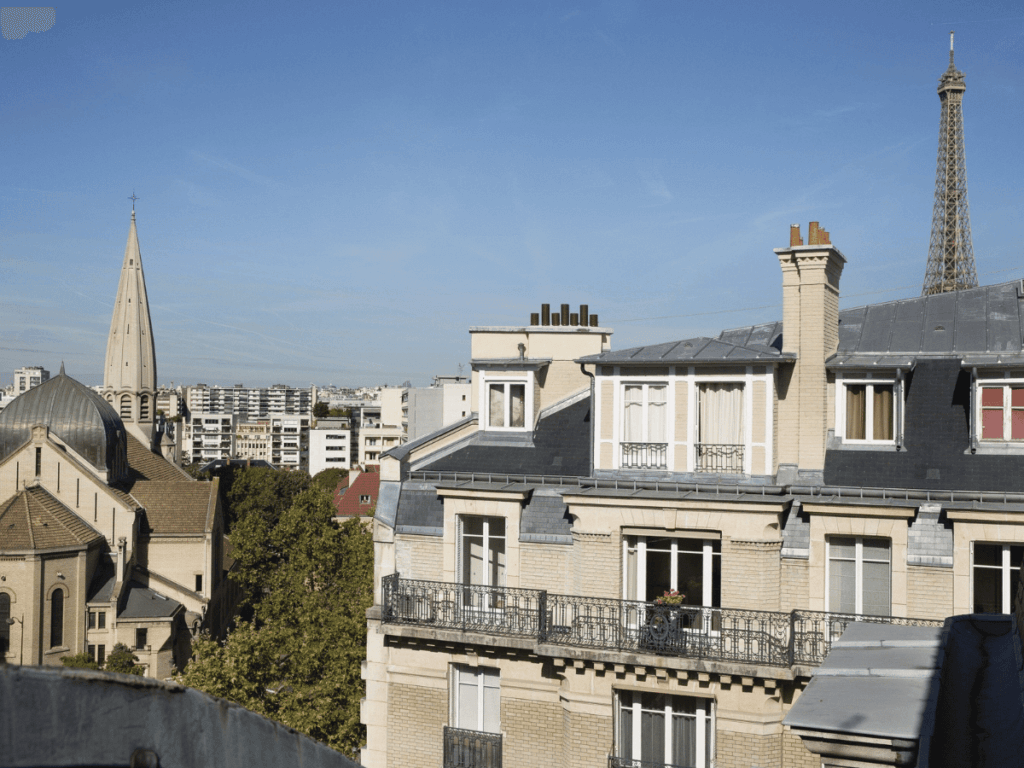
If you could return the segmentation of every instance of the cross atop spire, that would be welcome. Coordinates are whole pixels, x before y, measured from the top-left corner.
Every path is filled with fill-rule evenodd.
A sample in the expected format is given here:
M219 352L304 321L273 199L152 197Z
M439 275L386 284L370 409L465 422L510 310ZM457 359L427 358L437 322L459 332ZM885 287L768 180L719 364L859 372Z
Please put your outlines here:
M135 206L135 201L142 198L140 198L136 197L135 193L133 188L133 192L132 196L127 199L133 200L132 201L132 214L134 220Z

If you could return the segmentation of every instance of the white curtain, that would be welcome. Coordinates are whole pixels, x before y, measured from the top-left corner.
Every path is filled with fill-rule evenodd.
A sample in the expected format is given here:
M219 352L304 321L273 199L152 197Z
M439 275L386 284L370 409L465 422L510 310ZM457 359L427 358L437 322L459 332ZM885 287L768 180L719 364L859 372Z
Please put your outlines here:
M699 409L699 442L703 444L732 445L744 444L743 423L743 383L712 383L701 385Z
M643 405L642 401L643 389L641 385L627 385L625 389L624 420L624 434L623 438L625 442L643 442L643 432L642 413Z
M505 427L504 410L504 385L500 384L492 384L489 388L489 427Z
M649 386L648 391L648 432L647 443L667 443L666 432L666 386Z

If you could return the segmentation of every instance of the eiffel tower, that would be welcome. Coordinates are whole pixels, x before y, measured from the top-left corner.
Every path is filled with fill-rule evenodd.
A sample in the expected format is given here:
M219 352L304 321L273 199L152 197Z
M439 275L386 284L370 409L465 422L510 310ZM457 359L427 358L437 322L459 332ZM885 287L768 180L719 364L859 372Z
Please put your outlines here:
M928 261L922 296L976 287L977 280L970 227L963 128L962 99L966 87L963 74L954 67L953 36L951 31L950 42L949 67L940 78L938 88L941 110L935 193Z

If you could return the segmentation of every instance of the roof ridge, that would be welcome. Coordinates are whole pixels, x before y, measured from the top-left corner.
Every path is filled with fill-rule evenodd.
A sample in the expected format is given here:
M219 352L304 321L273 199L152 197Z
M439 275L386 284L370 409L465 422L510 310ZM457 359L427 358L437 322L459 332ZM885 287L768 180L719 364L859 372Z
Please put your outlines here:
M30 545L33 550L36 548L34 536L31 523L31 514L29 506L28 494L27 489L22 491L21 495L24 501L25 514L25 518Z

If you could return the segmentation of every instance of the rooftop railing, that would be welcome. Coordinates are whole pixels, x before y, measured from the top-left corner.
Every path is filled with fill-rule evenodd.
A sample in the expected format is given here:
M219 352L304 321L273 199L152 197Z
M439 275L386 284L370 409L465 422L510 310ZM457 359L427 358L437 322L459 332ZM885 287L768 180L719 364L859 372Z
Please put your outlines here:
M736 474L742 474L744 470L744 444L720 444L700 443L695 446L695 469L699 472L710 472Z
M654 469L663 470L668 468L667 461L667 443L652 443L622 442L621 447L620 469Z
M854 621L891 624L941 627L943 620L845 614L799 610L787 612L661 604L636 601L566 595L537 590L403 579L396 573L382 578L382 623L413 625L502 636L528 637L547 644L778 667L820 664L848 624Z

